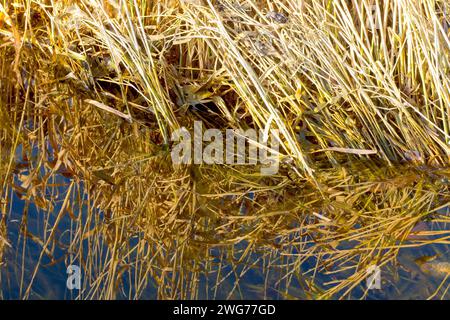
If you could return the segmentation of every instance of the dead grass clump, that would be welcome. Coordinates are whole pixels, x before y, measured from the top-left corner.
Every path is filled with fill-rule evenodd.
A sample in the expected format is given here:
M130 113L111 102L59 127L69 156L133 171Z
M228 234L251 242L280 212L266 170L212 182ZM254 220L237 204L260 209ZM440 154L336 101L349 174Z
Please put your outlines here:
M374 8L369 1L159 1L60 1L51 5L45 1L18 0L0 6L0 71L1 205L0 250L7 243L4 234L12 192L41 209L47 217L59 203L58 223L66 214L74 222L66 259L80 261L86 276L78 298L139 298L151 286L160 298L244 297L245 276L256 269L266 281L258 290L264 298L275 288L282 298L349 298L367 276L366 270L369 265L387 266L395 263L400 250L435 243L448 244L448 217L439 210L448 206L450 77L448 28L443 13L444 1L425 1L418 5L415 1L385 2ZM260 176L258 167L217 165L173 167L170 156L170 134L180 126L191 127L194 120L202 120L208 127L279 129L282 146L280 173L270 177ZM24 226L22 235L40 243L42 250L30 283L22 283L24 298L28 298L43 256L52 258L57 224L45 225L42 239L32 238ZM419 235L413 229L421 222L430 221L435 227ZM59 175L67 179L65 186L55 181ZM303 292L293 292L294 283L302 287Z

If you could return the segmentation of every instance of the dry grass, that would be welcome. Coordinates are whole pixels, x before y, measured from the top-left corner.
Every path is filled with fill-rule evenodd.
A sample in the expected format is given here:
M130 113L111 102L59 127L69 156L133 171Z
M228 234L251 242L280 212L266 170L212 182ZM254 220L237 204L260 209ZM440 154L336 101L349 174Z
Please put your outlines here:
M125 296L138 299L150 282L156 286L158 298L185 298L214 297L228 276L234 279L234 286L227 289L227 297L242 297L239 279L258 265L267 279L274 270L279 274L277 289L284 297L345 298L366 278L366 266L394 264L400 248L419 247L431 243L449 244L449 228L429 232L434 238L408 239L410 232L418 222L431 219L445 226L450 218L437 212L449 203L450 46L448 23L444 17L444 1L290 1L107 1L89 0L71 1L17 0L0 3L0 82L1 194L2 221L6 221L13 192L49 213L63 199L59 215L70 214L74 224L69 250L74 260L81 261L86 275L79 298L116 298L124 276L134 284ZM193 121L200 119L209 127L279 129L282 142L282 168L277 176L260 177L258 168L218 166L173 167L170 161L169 134L180 126L192 127ZM46 227L41 257L50 254L56 225ZM70 178L69 186L56 193L55 174ZM305 289L304 296L293 296L290 287L295 281ZM204 277L216 277L211 289L199 285ZM193 104L206 103L211 111L196 111ZM330 284L319 283L318 274L330 275ZM32 283L23 284L23 297L29 297ZM238 214L243 200L249 208L247 215ZM312 258L316 267L305 271L303 265ZM0 248L7 240L0 230ZM254 200L244 198L253 191Z

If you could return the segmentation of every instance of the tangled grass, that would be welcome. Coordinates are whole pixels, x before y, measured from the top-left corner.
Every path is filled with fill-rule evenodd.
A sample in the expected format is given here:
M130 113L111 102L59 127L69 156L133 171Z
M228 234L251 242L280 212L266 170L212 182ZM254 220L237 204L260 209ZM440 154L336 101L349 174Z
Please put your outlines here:
M227 298L243 297L241 279L253 269L263 272L262 298L273 288L284 298L348 298L366 277L367 266L395 264L400 249L449 242L449 216L440 212L449 205L450 43L446 2L435 0L270 1L96 0L17 0L0 2L0 72L1 204L0 250L8 244L6 229L13 193L47 213L57 212L56 222L44 226L41 240L42 252L29 283L23 283L22 297L29 298L41 259L53 257L56 229L61 218L67 214L74 222L66 258L81 262L85 276L79 298L139 298L149 286L155 286L158 299L216 298L223 289ZM170 158L170 134L179 127L190 127L200 118L206 127L279 129L281 139L280 172L268 177L259 175L257 168L223 165L173 166ZM411 238L416 225L427 219L440 227ZM24 238L36 239L28 235L25 211L22 230ZM66 176L68 183L62 188L56 176ZM330 277L326 284L318 278L319 273ZM293 283L304 290L294 293ZM133 285L123 287L124 278ZM227 287L226 279L233 279L231 287Z

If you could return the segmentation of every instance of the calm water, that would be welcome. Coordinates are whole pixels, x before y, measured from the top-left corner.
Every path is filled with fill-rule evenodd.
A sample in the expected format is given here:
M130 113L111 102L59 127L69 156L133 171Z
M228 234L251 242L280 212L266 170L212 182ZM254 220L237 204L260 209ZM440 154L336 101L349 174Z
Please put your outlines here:
M436 289L443 279L422 272L414 260L425 255L432 256L438 254L441 261L450 261L448 245L429 245L421 248L403 249L398 259L398 265L386 267L381 270L381 290L371 290L368 299L420 299L427 298ZM17 299L22 296L30 281L41 251L41 245L29 239L19 236L21 227L22 215L25 203L15 196L13 211L8 223L8 238L14 246L6 251L6 265L1 270L1 295L3 299ZM30 296L31 299L73 299L78 291L69 291L66 286L67 277L66 266L69 262L64 257L68 255L64 248L64 242L69 240L68 232L71 228L71 220L67 215L59 224L57 236L62 245L55 247L54 258L60 262L50 264L51 261L45 254L36 275ZM259 290L267 279L257 269L248 271L241 279L240 291L233 296L234 298L257 299L267 298L272 299L284 298L274 289L263 292ZM31 204L28 213L27 230L36 236L41 234L44 221L44 213ZM227 298L228 292L232 287L235 279L230 275L217 294L216 298ZM156 293L150 282L148 289L144 293L143 298L152 299L156 297ZM299 285L293 281L290 292L303 296ZM215 280L202 277L200 287L205 288L209 280L211 287ZM354 291L353 295L356 299L363 291L364 287L362 286ZM56 206L54 215L50 215L50 224L54 220L59 208ZM122 291L126 292L129 284L125 277ZM273 283L281 275L273 272ZM232 270L225 268L223 274L227 274ZM325 281L329 279L323 275L321 280ZM307 270L309 266L307 262L303 267ZM127 298L123 295L119 294L118 298ZM311 261L310 267L315 262ZM205 294L202 298L208 298ZM254 256L255 261L259 258ZM447 293L446 298L450 298Z
M60 198L52 213L48 214L40 210L32 203L28 205L26 223L23 219L23 213L27 203L14 194L12 199L13 206L7 224L8 238L12 246L5 251L5 265L0 268L0 297L4 299L18 299L23 296L30 282L40 256L43 244L22 235L21 231L26 226L27 231L38 239L43 239L46 223L53 226L63 201L67 183L71 181L61 176L56 176L54 183L63 185L59 188ZM438 287L443 279L423 272L414 260L421 257L438 255L440 261L450 262L450 249L448 245L428 245L420 248L407 248L401 250L397 264L385 267L381 271L381 290L371 290L368 299L421 299L429 297ZM227 298L262 299L281 299L285 297L277 290L279 281L283 274L278 269L263 275L262 269L264 264L262 257L255 254L250 259L255 262L255 268L249 269L241 266L235 271L228 265L223 268L222 275L226 277L214 297L212 289L216 281L216 273L210 277L203 276L200 280L200 298L212 298L223 299ZM34 299L73 299L79 294L77 290L72 291L67 289L67 264L78 264L67 250L74 224L69 215L65 215L59 223L55 234L58 244L54 246L53 255L54 261L44 254L32 285L29 298ZM294 281L290 284L289 292L291 297L305 298L305 294L298 282ZM133 281L132 277L123 276L123 284L118 293L118 298L128 298L124 292L129 292L130 285ZM156 290L151 281L141 298L146 299L156 299ZM354 290L352 298L360 298L365 289L365 283ZM239 288L232 288L235 281L235 274L239 274L246 269L241 278ZM315 263L314 258L302 264L303 271L310 269ZM439 225L428 223L428 229L448 229L448 226ZM317 279L320 284L333 279L327 276L318 275ZM242 249L246 247L246 243L242 243L235 249ZM84 241L84 250L89 249ZM261 290L265 285L269 290ZM218 256L220 252L211 252ZM78 208L71 208L76 213ZM449 292L444 297L450 298ZM229 296L231 289L233 294ZM448 281L444 286L448 286Z

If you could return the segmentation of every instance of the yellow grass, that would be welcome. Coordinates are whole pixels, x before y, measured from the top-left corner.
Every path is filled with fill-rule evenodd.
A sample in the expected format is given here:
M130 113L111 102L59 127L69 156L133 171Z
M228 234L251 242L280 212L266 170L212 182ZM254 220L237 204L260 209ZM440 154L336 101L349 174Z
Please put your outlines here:
M367 0L301 1L192 1L84 0L72 1L16 0L0 2L0 180L1 219L6 222L14 192L49 214L57 201L53 177L61 174L70 178L70 185L57 199L66 199L59 215L70 214L74 224L69 251L82 261L86 277L79 298L116 298L124 275L134 281L126 297L138 299L150 281L156 285L158 298L197 298L203 296L199 283L204 275L217 277L209 298L213 298L227 277L222 270L229 266L233 271L233 286L227 289L227 297L242 297L239 280L248 270L263 263L262 274L280 273L277 290L286 298L346 298L365 278L368 265L386 266L395 262L401 248L450 243L448 228L431 231L436 240L407 238L418 221L431 220L446 226L450 217L437 212L449 205L450 153L450 36L444 10L445 1L427 0L371 1ZM269 177L260 176L258 168L220 165L172 166L170 155L170 134L182 126L189 128L200 118L207 127L279 129L281 140L282 163L279 174ZM41 258L49 253L56 226L46 226ZM305 289L302 296L293 295L289 287L296 281ZM0 230L0 254L7 241L3 221ZM212 111L196 111L192 105L204 102ZM303 270L306 259L316 258L314 269ZM243 201L249 202L248 215L238 214ZM23 296L28 299L32 283L23 283ZM318 274L331 275L330 283L319 283ZM27 161L19 165L17 149ZM244 197L252 191L256 196L251 202ZM73 212L76 205L87 212Z

